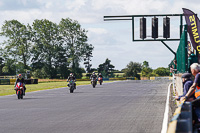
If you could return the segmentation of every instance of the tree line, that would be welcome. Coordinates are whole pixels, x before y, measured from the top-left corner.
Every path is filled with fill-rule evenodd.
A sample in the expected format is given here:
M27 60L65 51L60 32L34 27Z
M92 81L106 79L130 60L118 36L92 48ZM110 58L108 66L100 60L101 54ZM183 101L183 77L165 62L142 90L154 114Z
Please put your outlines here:
M125 68L120 71L118 70L114 70L115 66L111 64L111 60L110 60L107 58L104 63L100 64L97 69L93 69L93 71L97 71L97 72L102 74L105 77L117 77L119 76L113 74L116 73L123 73L123 77L137 77L135 78L140 79L140 77L148 77L148 78L156 76L169 76L170 74L170 70L169 68L159 67L158 68L153 70L149 65L150 64L146 61L145 61L142 63L135 62L131 61L127 64Z
M132 61L128 64L127 64L126 68L122 69L122 72L124 72L126 77L135 77L139 79L141 78L139 77L149 77L147 78L154 76L152 77L157 76L169 76L170 74L170 70L169 68L159 67L158 68L153 70L149 65L150 64L146 61L145 61L142 63L134 62Z
M89 61L92 54L94 48L92 44L87 43L88 39L86 30L82 28L78 21L67 18L62 20L57 24L46 19L39 20L35 20L31 25L29 24L25 25L16 20L5 21L1 28L0 36L5 39L0 46L0 75L14 75L18 73L26 73L27 69L31 71L31 75L35 78L67 78L69 73L73 72L77 78L81 78L83 73L85 72L84 68L80 68L80 62L83 60ZM155 76L169 76L169 68L158 68L154 70L149 67L149 63L144 60L143 64L136 62L131 61L125 68L120 71L118 70L114 70L115 66L111 64L111 60L107 58L104 63L100 64L98 68L91 68L92 64L86 63L86 69L90 74L86 75L89 77L93 71L100 73L105 77L114 77L116 72L120 73L124 73L124 77L136 77L140 80L140 76L146 77Z
M86 30L82 28L78 21L67 18L62 20L57 24L46 19L38 20L34 20L31 26L30 24L25 25L16 20L5 21L1 29L0 35L6 39L2 42L0 48L0 75L14 75L17 73L23 73L27 71L27 70L31 70L33 76L37 78L66 78L72 71L79 79L84 71L84 69L80 67L80 63L83 59L87 51L92 52L94 48L92 45L87 43L88 39Z

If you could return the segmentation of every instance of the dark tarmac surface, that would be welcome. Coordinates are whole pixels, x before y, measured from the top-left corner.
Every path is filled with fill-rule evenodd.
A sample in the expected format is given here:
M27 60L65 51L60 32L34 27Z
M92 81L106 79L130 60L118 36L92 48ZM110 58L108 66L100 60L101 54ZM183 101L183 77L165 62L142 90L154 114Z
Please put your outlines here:
M8 96L0 96L0 133L160 133L161 131L167 95L167 91L170 81L121 81L117 82L104 84L102 86L98 85L95 89L90 85L82 86L78 86L74 93L70 95L68 88L61 88L50 90L27 93L23 100L18 100L16 95Z

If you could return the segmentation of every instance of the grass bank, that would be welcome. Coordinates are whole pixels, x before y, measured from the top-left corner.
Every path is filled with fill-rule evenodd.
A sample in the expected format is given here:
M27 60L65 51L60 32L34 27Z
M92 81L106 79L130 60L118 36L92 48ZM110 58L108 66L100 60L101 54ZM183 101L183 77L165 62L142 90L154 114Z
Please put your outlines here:
M27 84L26 87L27 88L26 92L30 92L42 90L52 89L56 88L67 87L67 82L65 81L59 81L55 82L56 81L52 82L39 82L39 84ZM15 94L14 87L14 85L0 85L0 96L10 95ZM80 85L89 85L90 83L90 81L78 81L76 82L77 86ZM114 81L104 81L104 83L112 82Z

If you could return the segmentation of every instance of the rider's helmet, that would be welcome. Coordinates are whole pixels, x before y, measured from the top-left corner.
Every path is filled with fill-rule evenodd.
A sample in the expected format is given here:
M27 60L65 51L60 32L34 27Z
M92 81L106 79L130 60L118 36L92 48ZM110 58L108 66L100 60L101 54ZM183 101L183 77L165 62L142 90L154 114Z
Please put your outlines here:
M73 73L70 73L70 76L73 76Z
M101 75L101 73L98 74Z
M20 73L18 76L19 79L22 79L22 75Z
M95 75L95 72L93 72L93 75Z

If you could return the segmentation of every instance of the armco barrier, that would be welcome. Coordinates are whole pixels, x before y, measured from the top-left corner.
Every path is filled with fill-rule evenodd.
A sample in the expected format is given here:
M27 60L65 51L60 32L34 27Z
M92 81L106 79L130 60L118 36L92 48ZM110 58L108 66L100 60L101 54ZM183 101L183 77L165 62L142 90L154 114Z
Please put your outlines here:
M182 102L175 111L175 112L172 119L169 124L168 128L167 133L191 133L193 132L192 121L192 106L191 102Z
M10 85L10 79L0 79L0 85Z
M150 77L150 80L155 80L155 77Z
M38 79L25 79L26 84L38 84Z
M16 81L16 79L0 79L0 85L14 85ZM26 84L38 84L38 79L25 79Z
M130 78L126 78L126 80L135 80L135 77L128 77Z
M14 85L16 81L16 79L10 79L10 85Z
M173 80L173 77L150 77L150 80L167 80L165 79L169 80Z

